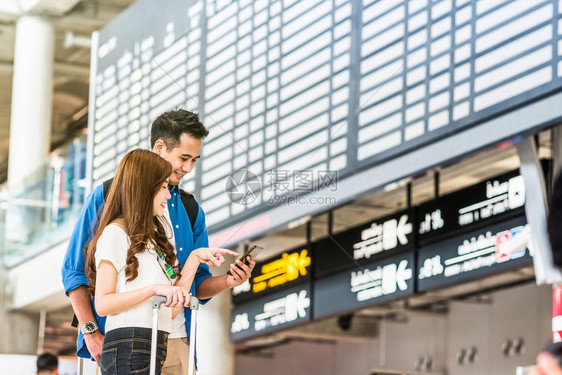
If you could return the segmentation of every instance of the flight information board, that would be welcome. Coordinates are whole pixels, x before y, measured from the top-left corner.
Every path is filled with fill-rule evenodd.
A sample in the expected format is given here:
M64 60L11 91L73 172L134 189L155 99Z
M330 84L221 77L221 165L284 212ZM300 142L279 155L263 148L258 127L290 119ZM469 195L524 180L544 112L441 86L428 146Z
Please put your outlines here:
M322 277L343 270L356 267L361 264L372 263L373 260L382 258L396 253L413 249L415 244L415 209L410 209L389 215L339 233L321 239L313 243L314 253L314 263L315 277Z
M294 249L285 251L280 255L268 259L261 262L257 262L250 278L244 283L232 289L233 303L237 304L243 301L266 295L281 289L305 282L310 280L311 274L312 255L309 246L303 246Z
M417 251L417 290L421 292L479 278L526 265L532 264L532 258L528 249L522 249L514 253L508 253L501 248L501 244L509 240L523 229L526 224L525 216L521 216L496 224L424 247Z
M284 202L280 197L306 193L326 186L320 182L328 175L343 179L357 171L384 162L388 158L450 135L479 121L550 93L561 86L560 56L556 52L560 36L556 33L559 15L558 3L545 0L513 1L427 0L256 0L190 0L139 0L94 36L90 112L91 179L94 186L112 175L122 156L132 147L148 148L150 124L160 113L178 106L197 112L211 132L203 147L201 159L194 171L184 178L183 187L194 193L204 207L210 232L220 231ZM253 180L250 196L228 187Z
M410 295L414 293L415 268L413 250L405 253L366 264L360 267L314 281L313 310L313 318L317 319L354 310L386 301L396 299Z
M311 320L311 288L310 283L305 283L256 300L254 300L235 306L231 314L231 340L236 341L258 335L269 333L290 327L296 324L302 323Z
M417 224L418 236L418 244L424 245L446 237L450 237L460 232L472 231L476 227L483 227L497 221L506 220L506 218L524 215L525 193L525 184L518 170L493 177L466 188L424 203L419 206L418 213L420 218Z

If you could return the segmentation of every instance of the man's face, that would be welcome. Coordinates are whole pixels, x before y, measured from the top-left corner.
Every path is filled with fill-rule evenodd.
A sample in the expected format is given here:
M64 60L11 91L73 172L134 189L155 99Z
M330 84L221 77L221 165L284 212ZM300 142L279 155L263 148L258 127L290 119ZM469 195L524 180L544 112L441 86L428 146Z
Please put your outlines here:
M174 186L179 184L184 175L192 171L196 162L200 157L200 153L202 141L186 133L183 133L180 138L180 144L176 147L170 150L168 150L162 140L157 140L154 146L153 151L169 162L172 166L173 172L169 179L169 184Z

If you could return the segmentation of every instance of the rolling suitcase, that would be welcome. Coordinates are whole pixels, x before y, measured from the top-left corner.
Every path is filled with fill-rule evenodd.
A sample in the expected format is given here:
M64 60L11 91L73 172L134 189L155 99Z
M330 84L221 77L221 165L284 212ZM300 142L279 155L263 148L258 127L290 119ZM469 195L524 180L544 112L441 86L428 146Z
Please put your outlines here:
M150 369L150 375L155 375L156 363L157 342L158 322L158 317L160 306L166 302L166 297L162 296L154 296L152 302L153 316L151 348ZM195 358L196 330L197 313L199 306L199 300L195 297L191 295L190 302L190 308L192 312L191 319L189 345L189 364L188 375L193 375L193 365Z

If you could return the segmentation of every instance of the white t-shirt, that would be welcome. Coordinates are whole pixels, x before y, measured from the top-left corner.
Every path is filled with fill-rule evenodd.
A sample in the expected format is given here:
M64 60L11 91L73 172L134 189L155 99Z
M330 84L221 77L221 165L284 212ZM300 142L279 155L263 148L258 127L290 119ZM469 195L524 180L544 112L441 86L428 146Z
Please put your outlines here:
M97 242L95 257L96 269L100 264L101 260L105 260L113 264L118 273L116 285L116 293L120 293L139 289L146 286L156 284L170 284L169 280L160 266L157 259L157 255L151 245L142 253L136 254L139 264L137 277L129 283L126 279L125 271L127 252L130 245L129 238L122 228L114 224L110 224L103 231ZM151 302L152 297L127 310L107 317L105 328L106 332L119 328L134 327L152 328L153 314ZM167 332L171 332L171 309L161 306L159 314L158 329Z
M186 323L185 312L184 308L180 308L179 312L176 316L172 321L172 331L168 338L180 338L187 337L187 332ZM168 223L168 225L163 225L166 229L167 235L169 241L173 246L177 257L177 252L174 233L172 227L171 221L167 204L164 211L164 216ZM179 265L179 261L176 257L176 266Z

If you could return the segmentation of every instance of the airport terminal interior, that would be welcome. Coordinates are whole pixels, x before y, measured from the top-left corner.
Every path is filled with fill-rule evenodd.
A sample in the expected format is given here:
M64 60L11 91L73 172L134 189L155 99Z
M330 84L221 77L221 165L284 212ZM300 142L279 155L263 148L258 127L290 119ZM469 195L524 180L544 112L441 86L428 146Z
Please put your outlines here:
M113 176L122 157L134 148L150 149L150 125L160 114L180 107L196 113L209 131L194 169L181 179L180 187L194 195L205 215L210 247L224 247L242 254L254 243L262 247L249 280L214 297L197 311L197 375L321 374L384 375L530 374L540 351L562 339L562 275L554 264L549 234L560 230L547 225L555 181L562 166L562 0L3 0L0 9L0 375L35 375L37 355L48 352L59 356L59 374L95 375L94 362L76 356L77 328L72 326L73 310L60 276L70 238L89 192ZM224 275L235 258L230 256L223 266L211 269L214 276Z

